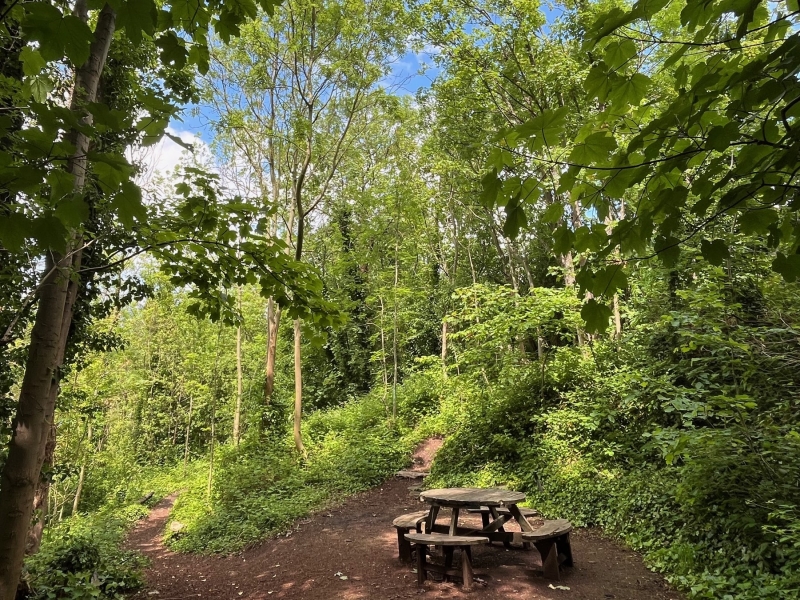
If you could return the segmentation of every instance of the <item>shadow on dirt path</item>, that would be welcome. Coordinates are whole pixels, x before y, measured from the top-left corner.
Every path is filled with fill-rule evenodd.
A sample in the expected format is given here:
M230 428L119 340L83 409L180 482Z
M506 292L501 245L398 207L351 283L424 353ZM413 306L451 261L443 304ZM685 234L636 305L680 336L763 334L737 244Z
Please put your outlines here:
M230 556L201 556L173 553L160 542L175 496L165 497L129 535L126 546L150 557L152 566L146 571L147 586L132 597L138 600L238 599L352 600L416 598L423 593L425 598L470 598L477 600L523 599L528 600L609 600L679 600L682 596L668 587L663 578L645 568L639 555L625 549L593 530L577 530L571 535L576 567L566 570L561 582L550 582L540 576L541 563L537 552L518 549L505 550L499 543L474 550L474 564L482 583L473 593L462 593L459 584L430 581L420 590L411 566L398 561L396 537L391 521L401 513L425 509L412 490L416 482L394 478L373 489L350 498L336 508L324 510L298 522L290 532ZM442 441L430 439L417 450L412 470L426 470Z

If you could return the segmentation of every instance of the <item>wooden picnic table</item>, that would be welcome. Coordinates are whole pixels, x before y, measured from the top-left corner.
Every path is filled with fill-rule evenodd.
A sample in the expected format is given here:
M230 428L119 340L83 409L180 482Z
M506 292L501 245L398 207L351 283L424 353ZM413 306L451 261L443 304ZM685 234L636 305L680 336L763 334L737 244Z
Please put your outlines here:
M446 533L451 536L462 535L471 535L487 537L492 541L502 541L507 547L511 542L526 543L521 534L535 531L516 505L526 499L525 493L495 488L448 488L422 491L419 499L431 505L426 524L426 532ZM458 527L458 521L461 509L488 507L492 520L480 529ZM449 526L435 524L441 507L452 508L452 516ZM520 525L521 532L506 532L503 525L512 519ZM499 514L498 507L508 508L508 514Z

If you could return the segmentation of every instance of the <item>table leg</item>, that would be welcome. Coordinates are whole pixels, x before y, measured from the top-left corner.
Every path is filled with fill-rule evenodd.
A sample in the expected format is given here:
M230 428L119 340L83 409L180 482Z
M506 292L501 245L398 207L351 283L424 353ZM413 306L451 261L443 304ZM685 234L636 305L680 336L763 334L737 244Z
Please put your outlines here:
M473 578L473 571L469 552L462 551L461 556L462 578L464 591L471 591L473 588L474 579Z
M514 503L506 506L511 514L519 524L522 531L525 532L531 532L535 530L521 513L518 507Z
M426 526L426 533L433 533L433 527L439 511L439 506L435 504L432 504L429 514Z
M427 547L423 544L416 544L417 560L417 577L418 585L423 587L426 577L426 555Z
M494 506L490 506L489 509L492 516L493 520L496 520L500 518L500 516L497 510ZM506 549L511 547L510 541L504 539L503 544ZM504 527L501 525L498 529L498 531L506 533Z
M452 536L456 535L457 529L457 523L459 515L460 509L459 507L452 507L452 517L450 526L450 530L449 534Z
M554 580L560 580L560 576L558 560L558 551L556 541L552 539L535 542L535 545L539 551L542 559L544 578Z
M444 549L445 558L444 556L444 563L445 571L452 568L454 549L452 546L445 546ZM446 572L445 575L446 578Z

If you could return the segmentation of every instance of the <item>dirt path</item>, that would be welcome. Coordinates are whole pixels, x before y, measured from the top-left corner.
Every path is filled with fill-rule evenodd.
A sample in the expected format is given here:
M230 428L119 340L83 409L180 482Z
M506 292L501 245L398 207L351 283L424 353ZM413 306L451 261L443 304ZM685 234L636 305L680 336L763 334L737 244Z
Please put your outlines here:
M209 557L179 554L167 550L161 543L161 537L175 496L165 498L131 533L126 546L143 552L153 563L146 573L147 587L135 595L135 599L186 600L191 598L230 599L354 600L415 598L422 592L426 598L471 598L475 600L523 599L530 600L560 599L679 600L681 596L670 589L661 577L647 570L637 554L626 550L591 530L577 530L571 535L575 567L567 570L561 582L549 582L536 571L541 565L537 552L518 549L504 550L499 544L478 548L474 554L475 570L482 574L483 584L473 593L463 593L458 584L427 581L424 591L417 588L415 574L410 566L397 560L396 534L390 523L398 515L423 508L409 487L415 482L405 479L391 479L383 485L349 499L338 508L321 512L301 521L287 534L264 542L241 553L225 557ZM425 469L437 447L434 442L421 448L414 469ZM570 590L554 589L551 585L565 586Z

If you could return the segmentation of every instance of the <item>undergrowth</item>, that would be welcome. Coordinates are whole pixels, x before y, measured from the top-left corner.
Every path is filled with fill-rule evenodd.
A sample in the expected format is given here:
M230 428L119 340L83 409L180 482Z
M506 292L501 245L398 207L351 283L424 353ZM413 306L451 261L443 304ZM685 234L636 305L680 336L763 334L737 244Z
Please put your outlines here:
M139 587L142 582L140 573L145 561L138 553L120 550L120 545L125 534L130 525L147 514L149 509L140 503L124 506L110 506L90 515L77 515L45 530L40 551L25 562L24 582L28 585L33 598L49 599L124 598L126 593Z

